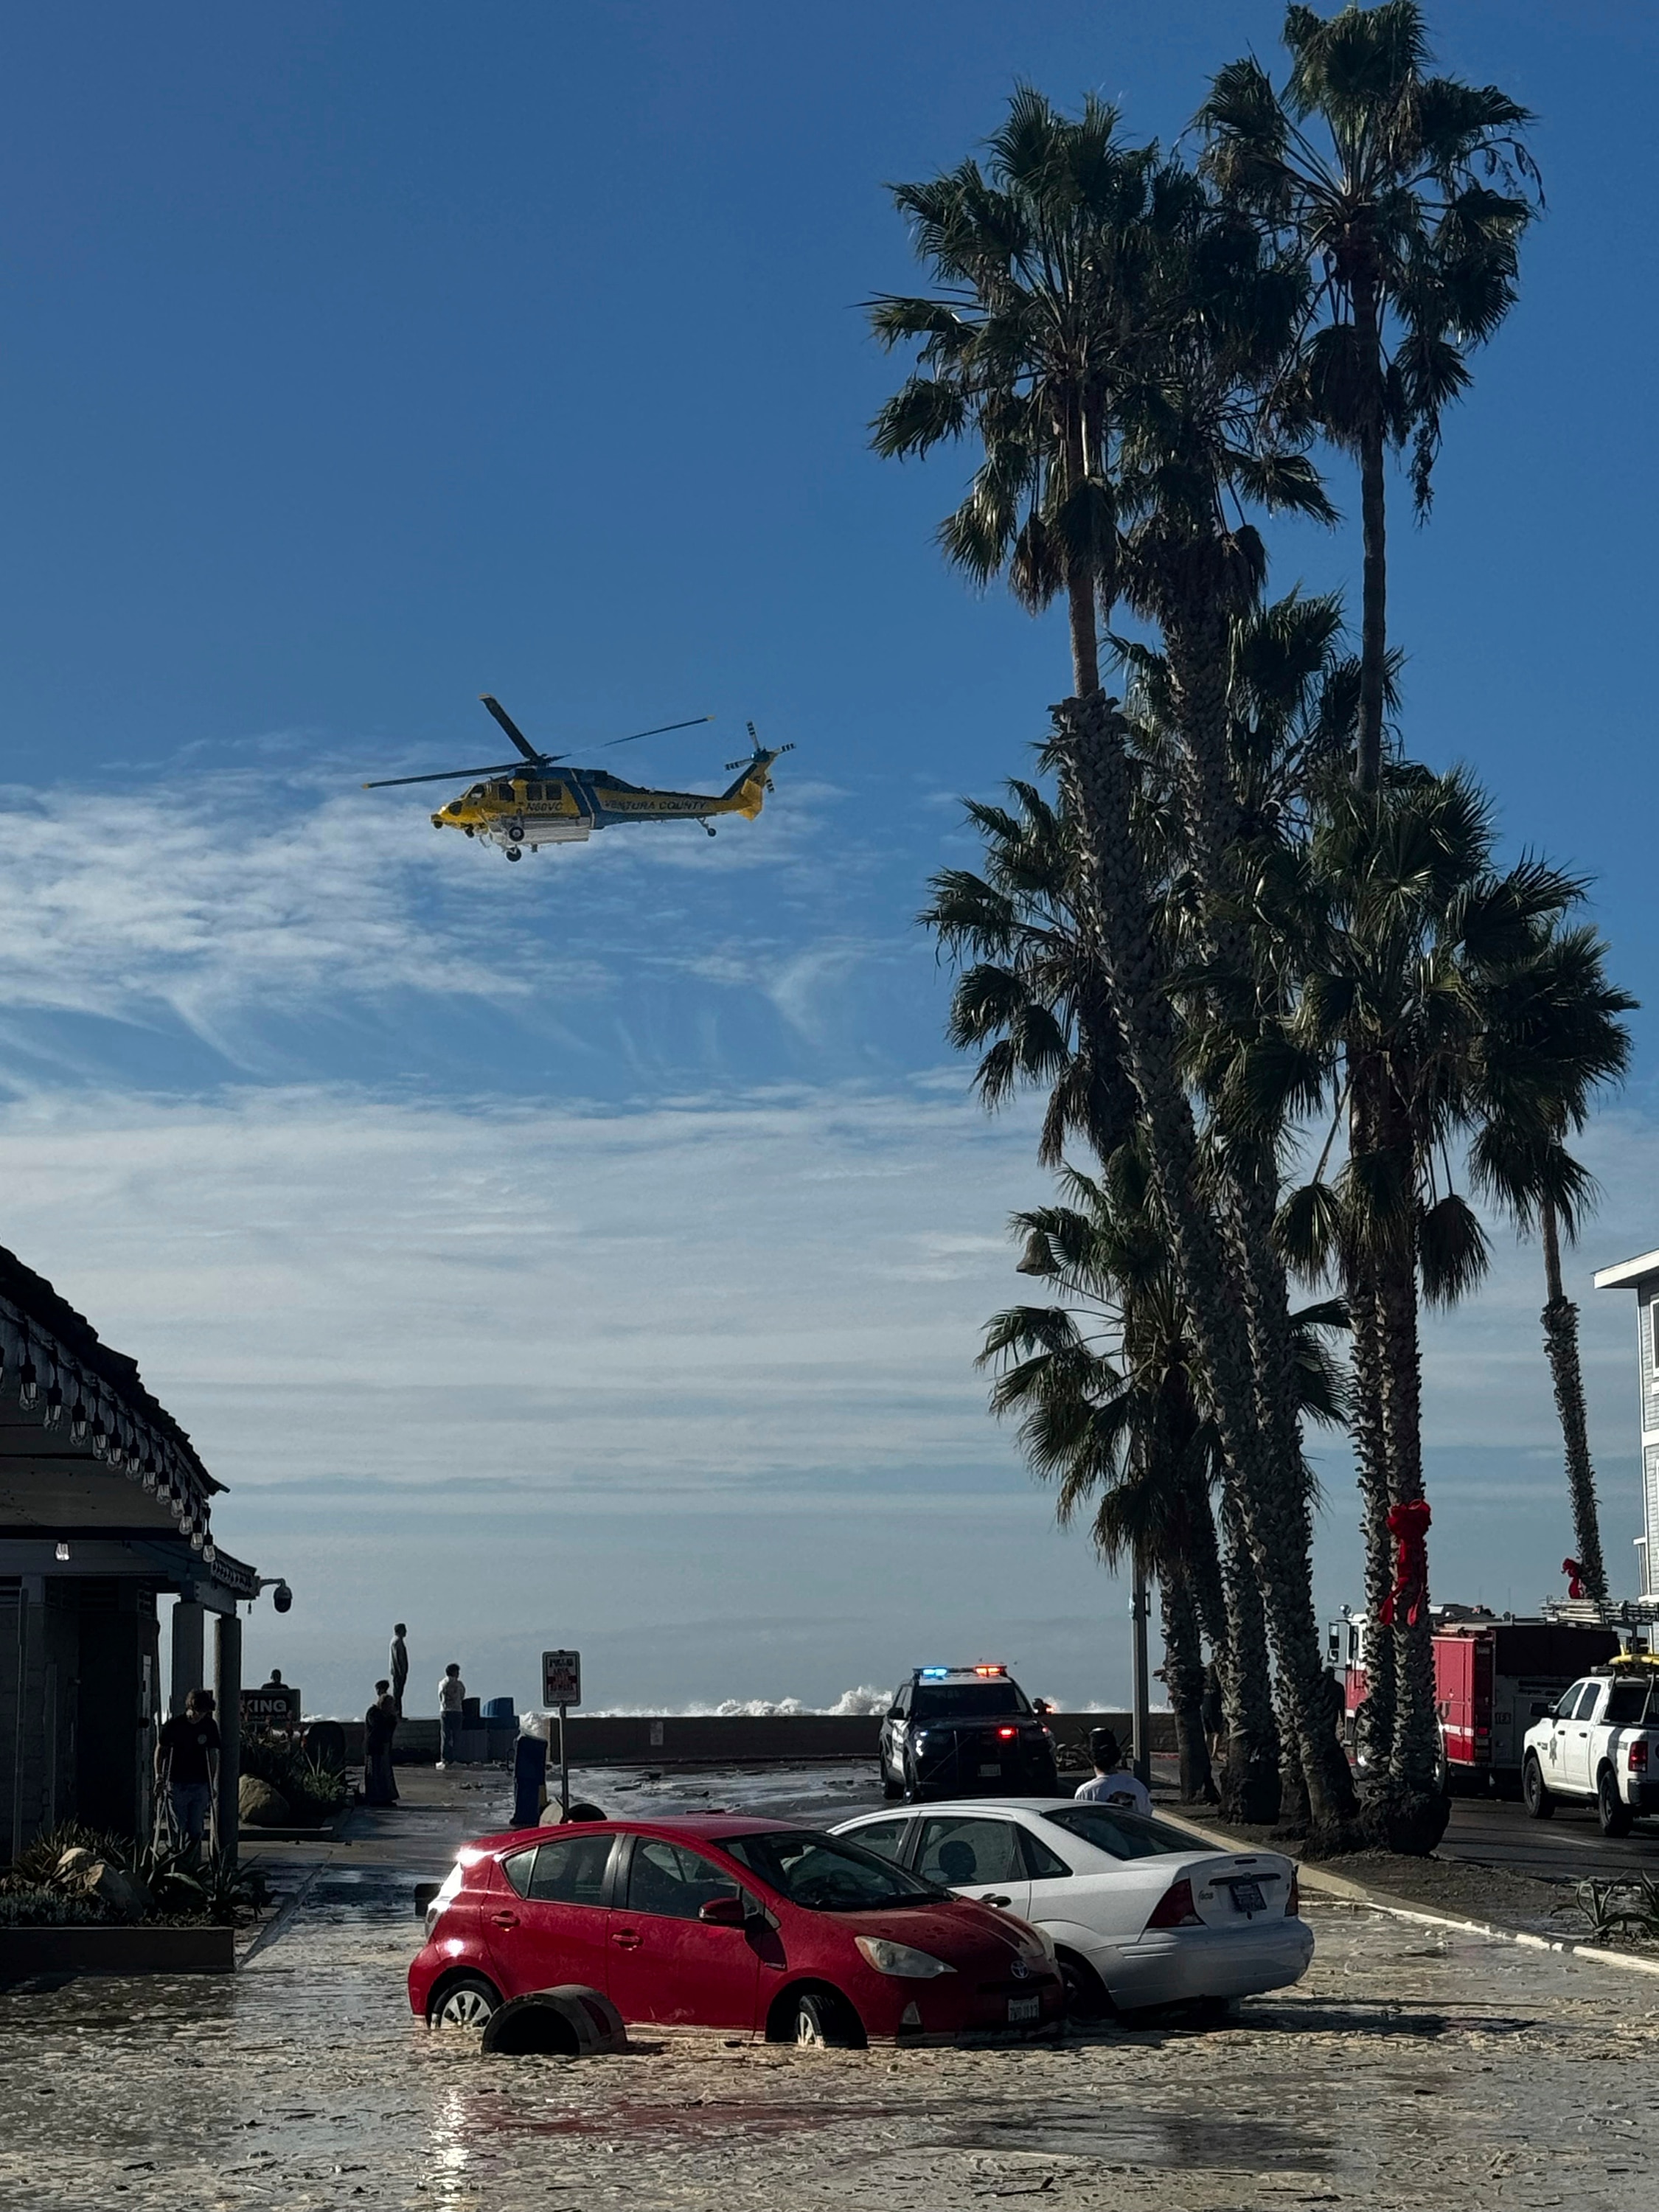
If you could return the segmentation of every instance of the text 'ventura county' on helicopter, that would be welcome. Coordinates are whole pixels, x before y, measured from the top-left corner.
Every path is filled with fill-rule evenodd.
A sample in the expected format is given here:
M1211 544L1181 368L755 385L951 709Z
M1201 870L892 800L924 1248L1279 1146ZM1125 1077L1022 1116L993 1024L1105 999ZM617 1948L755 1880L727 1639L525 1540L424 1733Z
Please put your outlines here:
M698 793L637 787L601 770L563 766L571 757L537 751L495 698L483 694L482 702L522 756L520 762L371 781L364 788L392 787L467 775L483 779L430 817L435 828L453 828L502 848L509 861L519 861L526 848L587 841L595 830L642 821L696 820L711 836L716 833L710 817L734 813L751 821L760 814L770 781L771 764L793 746L763 749L750 722L751 756L726 766L740 770L736 781L720 794ZM606 741L611 746L698 726L714 718L704 716Z

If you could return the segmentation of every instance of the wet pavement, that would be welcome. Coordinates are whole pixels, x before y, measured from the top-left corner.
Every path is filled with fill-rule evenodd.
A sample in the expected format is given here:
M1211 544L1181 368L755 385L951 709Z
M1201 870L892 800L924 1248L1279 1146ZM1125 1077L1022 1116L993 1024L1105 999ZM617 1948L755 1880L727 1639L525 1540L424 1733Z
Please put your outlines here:
M1421 2207L1646 2206L1649 2074L1659 2053L1659 1982L1583 1961L1401 1923L1359 1908L1313 1905L1319 1948L1310 1976L1293 1992L1248 2003L1233 2030L1115 2032L1053 2047L818 2054L702 2038L647 2043L624 2058L483 2058L465 2038L429 2035L408 2015L403 1975L417 1942L413 1884L441 1873L457 1840L504 1820L505 1776L414 1774L398 1812L358 1815L349 1843L264 1849L289 1901L232 1978L114 1979L0 1993L5 2123L0 2129L0 2203L9 2212L426 2207L494 2212L884 2207L932 2212L1000 2202L1205 2212L1281 2205ZM590 1773L572 1778L608 1811L737 1804L824 1820L875 1801L874 1787L851 1767L744 1774Z

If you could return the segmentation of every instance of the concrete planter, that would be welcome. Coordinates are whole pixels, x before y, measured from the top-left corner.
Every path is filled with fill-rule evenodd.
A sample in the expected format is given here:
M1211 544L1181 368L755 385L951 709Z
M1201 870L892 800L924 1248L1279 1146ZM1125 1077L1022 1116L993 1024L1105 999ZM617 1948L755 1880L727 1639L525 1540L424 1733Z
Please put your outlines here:
M228 1926L149 1926L0 1928L0 1986L46 1974L122 1975L230 1972L234 1966L234 1929Z

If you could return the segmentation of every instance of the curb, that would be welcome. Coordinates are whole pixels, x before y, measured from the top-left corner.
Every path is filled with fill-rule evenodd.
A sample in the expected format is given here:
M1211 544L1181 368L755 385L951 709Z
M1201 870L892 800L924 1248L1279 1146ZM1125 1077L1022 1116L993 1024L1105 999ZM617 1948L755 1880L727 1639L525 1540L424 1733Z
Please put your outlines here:
M1459 1919L1400 1903L1347 1878L1327 1872L1316 1863L1310 1864L1281 1845L1270 1847L1295 1860L1299 1884L1307 1889L1414 1924L1440 1928L1528 1948L1583 1959L1593 1963L1659 1978L1659 1960L1562 1937L1547 1936L1475 1920ZM1217 1835L1183 1816L1160 1808L1158 1815L1219 1850L1237 1850L1237 1841Z

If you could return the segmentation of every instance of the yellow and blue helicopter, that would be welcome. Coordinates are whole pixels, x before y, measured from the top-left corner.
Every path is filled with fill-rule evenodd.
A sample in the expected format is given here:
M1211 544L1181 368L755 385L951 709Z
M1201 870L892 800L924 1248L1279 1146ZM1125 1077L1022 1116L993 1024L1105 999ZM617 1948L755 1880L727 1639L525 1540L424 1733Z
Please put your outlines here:
M517 749L518 762L377 781L365 784L365 789L399 787L465 776L483 778L430 817L435 828L453 828L500 847L512 863L544 845L586 842L596 830L630 822L696 820L711 837L716 833L710 817L734 813L751 821L758 816L771 785L770 766L793 746L763 748L750 721L751 756L726 766L741 771L727 790L714 795L638 787L602 770L565 766L572 756L539 751L531 744L495 698L483 694L481 702ZM702 725L714 718L703 716L605 741L611 747Z

